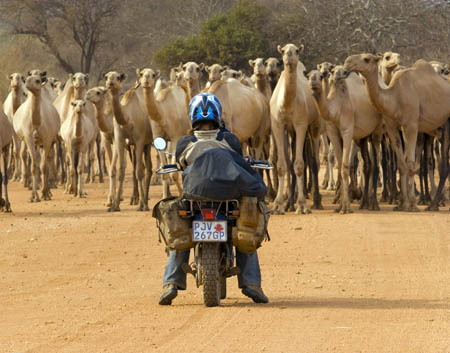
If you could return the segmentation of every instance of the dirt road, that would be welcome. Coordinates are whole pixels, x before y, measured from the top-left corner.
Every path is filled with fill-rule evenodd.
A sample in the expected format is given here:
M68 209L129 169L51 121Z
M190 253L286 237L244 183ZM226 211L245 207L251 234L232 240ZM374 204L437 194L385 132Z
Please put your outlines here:
M190 277L187 291L180 292L170 308L157 305L166 257L163 246L158 244L155 222L150 213L137 212L128 204L130 189L125 189L126 198L119 213L106 213L107 184L87 184L88 197L80 200L62 193L62 189L53 190L53 201L31 204L27 202L31 193L17 183L10 183L10 196L14 214L0 214L0 352L381 352L450 352L450 216L447 205L440 213L393 213L390 205L382 205L381 212L357 212L349 215L334 214L330 194L325 194L325 210L304 216L293 215L272 216L269 229L272 241L264 244L259 252L263 279L263 287L270 300L268 305L257 305L239 292L236 278L229 279L229 296L219 308L204 308L201 294ZM160 196L161 187L151 187L151 207Z

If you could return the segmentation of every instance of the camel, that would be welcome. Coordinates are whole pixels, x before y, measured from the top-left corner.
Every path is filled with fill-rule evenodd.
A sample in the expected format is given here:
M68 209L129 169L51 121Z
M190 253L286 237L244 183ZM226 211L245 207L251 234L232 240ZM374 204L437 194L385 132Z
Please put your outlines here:
M17 110L14 116L13 126L15 131L19 137L24 140L31 158L31 171L33 180L32 185L32 195L30 199L31 202L39 202L40 200L37 190L38 178L38 167L42 176L42 198L45 200L51 200L51 195L48 180L49 156L50 150L56 141L60 126L59 114L49 100L46 100L41 97L41 89L46 83L46 77L39 75L31 75L26 78L25 85L28 91L28 95L26 100ZM37 166L38 151L37 147L40 147L41 155L40 166Z
M277 84L280 77L281 71L281 66L280 61L276 58L271 57L271 58L266 59L265 63L266 71L272 91L273 92Z
M70 176L67 180L65 191L66 193L70 193L73 188L74 190L74 195L80 197L80 198L85 196L82 174L84 169L84 162L87 156L89 146L95 138L96 131L90 119L86 114L86 101L82 100L75 100L71 102L71 117L67 118L62 124L60 130L60 134L65 144L67 155L69 160Z
M184 90L175 85L170 86L160 91L158 95L155 94L154 89L155 82L160 75L159 71L155 71L149 68L141 69L137 69L136 72L143 91L143 99L152 129L153 133L155 137L163 137L169 141L169 152L175 152L176 145L179 139L187 134L191 127L185 102L186 100ZM163 198L170 196L169 185L169 181L166 176L163 180ZM182 188L177 175L174 177L179 194L182 194ZM167 161L166 154L159 152L161 163L166 165Z
M338 161L342 179L341 188L342 193L340 198L341 204L338 210L343 213L351 213L349 190L349 171L352 143L353 139L358 142L376 132L381 135L382 116L371 104L366 94L362 78L355 73L345 72L342 66L335 66L331 78L331 86L327 97L322 86L320 71L314 70L309 75L309 81L318 111L325 120L332 124L332 128L327 130L332 141ZM376 199L376 179L373 183L373 192L370 197L371 209L379 209ZM373 153L375 159L372 174L377 179L378 174L376 158L378 153ZM374 149L378 152L379 139L374 145ZM366 177L365 186L367 192L369 185L369 181ZM367 170L368 161L366 159L364 164Z
M14 73L8 76L8 80L10 81L10 86L11 90L4 102L4 111L8 118L10 123L12 124L14 115L18 108L26 99L25 79L23 75L19 73ZM21 151L21 141L15 132L13 132L13 145L11 157L11 163L14 163L15 170L14 171L14 180L18 180L22 177L21 183L27 184L26 166L21 166L21 159L20 155Z
M270 119L268 102L264 96L256 88L245 86L235 79L217 80L207 91L217 96L222 104L222 119L229 130L236 135L243 146L243 152L248 143L254 151L254 157L258 159L263 159L263 148L270 135Z
M379 58L370 54L351 55L346 60L344 66L345 70L354 70L361 73L365 78L366 89L370 99L378 111L384 115L388 133L397 155L401 178L402 200L396 210L402 210L417 211L413 178L416 172L415 167L415 152L418 132L431 134L448 120L450 113L450 102L447 98L450 94L450 83L440 77L429 63L423 60L419 60L410 68L398 71L394 75L387 89L378 86L378 64ZM401 141L398 132L399 127L404 130L405 154L403 154ZM440 195L442 188L440 183L438 189L437 196L433 201L431 207L437 208L436 200Z
M251 78L247 77L241 70L237 71L239 70L230 69L229 68L224 70L221 73L221 78L222 80L235 79L239 81L242 84L249 87L254 87L254 83Z
M273 213L284 214L286 207L286 201L284 197L284 190L286 183L288 167L287 155L288 155L285 131L291 133L295 132L295 151L294 172L297 178L296 214L302 214L312 212L306 206L306 202L304 186L304 174L305 164L303 156L306 135L309 129L313 145L311 151L313 158L312 162L314 178L314 208L322 209L318 184L317 169L320 120L308 82L304 74L305 68L298 55L303 51L303 45L299 48L292 44L287 44L282 48L278 45L278 51L282 54L284 67L271 98L270 107L272 132L278 149L278 158L277 165L279 180L278 192L274 204Z
M127 91L120 101L119 96L122 89L122 83L126 78L126 74L121 74L115 71L111 71L105 75L106 83L106 87L110 96L114 120L114 150L109 172L112 182L113 196L112 194L113 204L107 211L120 211L120 200L123 193L123 186L125 175L126 163L125 154L126 140L128 140L129 147L132 148L133 164L133 173L136 177L138 186L135 190L139 192L132 197L131 203L139 202L138 211L148 211L148 195L152 169L150 155L150 146L153 140L152 132L148 117L143 105L137 94L137 85ZM119 157L119 185L116 192L116 161Z
M200 82L199 84L200 73L204 67L203 63L198 64L194 62L187 62L182 66L185 80L187 85L189 101L196 95L200 92Z
M7 116L3 111L3 108L0 103L0 211L11 212L11 208L8 196L7 186L8 184L8 159L9 149L11 145L13 140L14 132L12 125L9 120ZM3 199L2 186L2 182L3 183L4 195Z

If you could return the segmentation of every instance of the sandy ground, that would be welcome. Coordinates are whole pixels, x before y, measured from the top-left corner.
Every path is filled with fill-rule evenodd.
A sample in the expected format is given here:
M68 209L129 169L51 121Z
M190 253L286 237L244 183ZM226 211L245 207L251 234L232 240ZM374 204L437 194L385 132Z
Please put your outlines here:
M166 257L163 246L158 243L155 221L149 212L137 212L129 205L130 183L128 178L121 213L107 213L105 205L108 184L87 184L88 197L80 200L62 193L61 187L53 192L53 200L36 204L27 203L30 193L17 183L10 183L10 197L14 213L0 215L0 352L329 352L450 352L450 217L447 205L440 213L393 213L390 205L383 205L380 212L357 211L349 215L334 214L330 192L323 192L325 209L306 216L291 214L272 216L269 229L273 241L264 244L259 252L263 279L263 287L270 300L268 305L257 305L240 293L235 277L229 280L229 296L219 308L205 308L202 303L202 291L196 288L192 276L188 280L188 291L180 292L170 308L157 305ZM151 188L151 207L159 199L161 190L160 186Z

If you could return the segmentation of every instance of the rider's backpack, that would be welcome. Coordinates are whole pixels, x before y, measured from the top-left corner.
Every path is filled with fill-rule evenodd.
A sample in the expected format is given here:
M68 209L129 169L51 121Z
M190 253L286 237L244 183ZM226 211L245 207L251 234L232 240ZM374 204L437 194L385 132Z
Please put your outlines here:
M172 196L158 202L154 207L152 215L157 221L157 225L160 237L162 237L168 249L171 250L183 251L193 247L192 236L192 221L189 219L184 219L180 217L178 212L181 208L179 203L180 199Z
M233 228L232 235L233 245L237 247L242 252L247 253L251 253L257 250L265 238L269 239L267 229L268 222L270 214L270 211L264 201L260 201L255 197L242 197L240 200L240 213L239 217L236 221L236 227Z

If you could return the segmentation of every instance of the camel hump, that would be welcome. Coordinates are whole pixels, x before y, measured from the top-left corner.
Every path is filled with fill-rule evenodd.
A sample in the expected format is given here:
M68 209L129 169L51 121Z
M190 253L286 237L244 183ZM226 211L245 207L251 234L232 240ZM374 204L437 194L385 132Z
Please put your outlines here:
M428 61L422 59L419 59L414 63L413 67L415 70L419 70L424 72L435 73L435 72L432 66Z
M130 101L134 96L136 92L136 88L137 87L133 86L124 94L123 99L123 104L125 105L129 103Z
M219 80L215 82L214 82L209 89L208 92L214 94L222 85L226 83L224 80Z

